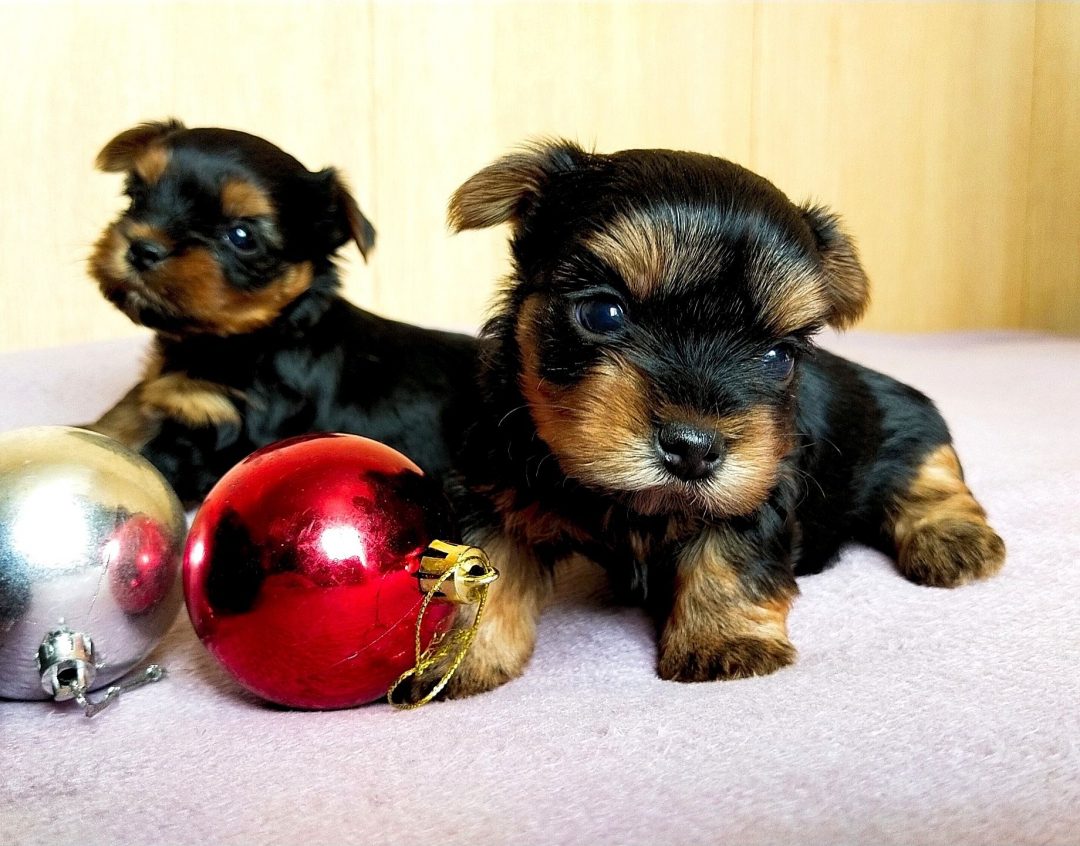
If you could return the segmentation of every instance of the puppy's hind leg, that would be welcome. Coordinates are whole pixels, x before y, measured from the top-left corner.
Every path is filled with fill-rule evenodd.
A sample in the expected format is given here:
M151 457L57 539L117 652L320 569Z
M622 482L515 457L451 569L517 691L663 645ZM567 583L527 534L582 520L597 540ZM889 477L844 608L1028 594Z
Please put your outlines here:
M895 543L898 570L908 579L919 584L940 587L952 587L992 576L1003 566L1005 555L1005 544L987 522L986 514L964 482L962 468L951 444L942 444L923 458L909 484L895 497L884 527Z

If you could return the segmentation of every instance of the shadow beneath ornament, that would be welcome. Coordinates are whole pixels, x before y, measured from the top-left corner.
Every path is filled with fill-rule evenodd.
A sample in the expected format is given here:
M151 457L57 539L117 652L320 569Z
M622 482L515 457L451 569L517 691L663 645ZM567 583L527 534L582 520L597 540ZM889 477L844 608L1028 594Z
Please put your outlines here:
M165 638L148 657L146 661L163 665L169 674L163 683L188 687L188 680L194 680L191 686L197 689L188 691L188 700L201 699L200 693L207 690L251 704L264 704L261 699L238 684L213 658L202 645L196 636L185 611L181 611Z

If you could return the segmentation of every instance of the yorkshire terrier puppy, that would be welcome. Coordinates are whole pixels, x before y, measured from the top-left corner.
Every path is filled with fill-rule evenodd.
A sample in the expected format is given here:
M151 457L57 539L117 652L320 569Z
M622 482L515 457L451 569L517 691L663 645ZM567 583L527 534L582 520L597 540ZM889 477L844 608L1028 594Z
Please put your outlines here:
M366 258L376 235L335 169L312 172L270 142L243 132L214 128L189 129L174 120L141 124L118 135L97 155L99 169L126 174L125 192L131 204L100 236L89 265L105 297L135 322L156 332L142 381L91 427L142 451L164 474L186 503L197 502L227 469L258 447L286 437L317 431L351 432L378 439L400 450L437 477L450 465L450 443L460 440L458 402L475 390L476 339L427 330L380 318L353 306L340 296L334 255L351 238Z
M946 425L929 399L909 386L814 347L813 335L825 326L848 327L868 303L868 282L852 242L836 216L820 206L797 206L765 179L723 159L683 152L638 149L602 156L556 141L507 156L468 179L451 198L448 218L456 231L510 223L514 269L497 313L482 333L490 342L480 370L484 405L464 447L457 498L469 542L485 548L500 573L473 648L452 682L451 696L490 690L521 673L533 649L538 614L549 588L552 563L575 552L599 562L628 590L646 598L659 617L659 675L683 682L769 674L795 660L785 621L797 588L795 576L820 571L848 540L863 542L892 554L902 575L919 584L950 587L990 576L1004 564L1004 546L966 485Z

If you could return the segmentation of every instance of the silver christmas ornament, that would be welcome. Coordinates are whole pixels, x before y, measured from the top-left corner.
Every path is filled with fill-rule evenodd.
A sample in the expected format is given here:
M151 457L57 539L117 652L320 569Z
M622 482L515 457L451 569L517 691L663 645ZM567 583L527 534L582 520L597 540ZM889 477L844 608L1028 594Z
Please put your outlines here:
M183 510L173 491L149 462L117 442L93 432L67 427L47 426L0 433L0 698L76 700L90 717L114 700L120 691L162 678L164 671L154 665L126 684L110 687L104 698L94 703L86 695L127 674L161 640L181 605L179 570L185 527Z

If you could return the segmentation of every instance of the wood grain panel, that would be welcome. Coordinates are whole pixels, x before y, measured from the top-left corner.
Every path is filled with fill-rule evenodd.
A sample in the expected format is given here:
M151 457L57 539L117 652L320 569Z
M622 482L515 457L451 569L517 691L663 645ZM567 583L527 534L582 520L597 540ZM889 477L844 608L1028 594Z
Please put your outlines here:
M485 313L497 283L508 271L505 228L450 237L445 224L445 204L452 191L476 170L530 138L564 136L603 151L638 146L682 146L744 159L749 150L753 7L748 4L582 4L531 2L453 6L439 3L375 4L375 23L378 220L383 236L377 266L378 308L389 314L426 323L472 325Z
M1026 324L1031 328L1080 333L1080 3L1038 3L1037 12L1034 100L1032 116L1032 151L1029 177L1030 193L1027 221L1027 297Z
M271 15L262 5L211 3L52 3L0 4L0 72L5 96L0 114L0 149L5 166L0 232L4 271L0 275L0 350L127 335L139 331L100 297L84 270L90 246L108 220L120 209L120 177L93 171L96 151L115 133L139 121L175 115L190 125L217 125L244 129L270 138L313 168L332 163L342 167L355 185L362 206L370 205L371 152L369 14L364 6L306 4L276 5ZM360 301L373 296L365 271L353 270L350 292Z
M114 133L138 121L174 114L192 125L229 125L267 136L314 168L333 163L344 170L379 232L379 244L367 268L348 250L347 293L361 305L420 323L469 326L477 324L506 265L505 230L449 236L443 219L447 196L475 170L529 137L560 134L601 150L662 145L718 153L761 171L796 200L811 196L841 211L860 244L875 286L869 328L904 330L1013 326L1080 332L1080 5L1062 3L804 3L337 2L0 2L0 157L6 166L0 216L0 350L109 337L138 331L100 299L83 267L91 242L119 206L119 178L92 171L94 153Z
M916 3L766 4L760 6L752 165L796 199L813 197L839 210L854 233L873 283L873 305L863 326L880 329L905 330L1016 326L1023 311L1024 211L1026 204L1034 10L1032 3Z

